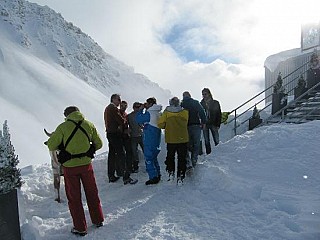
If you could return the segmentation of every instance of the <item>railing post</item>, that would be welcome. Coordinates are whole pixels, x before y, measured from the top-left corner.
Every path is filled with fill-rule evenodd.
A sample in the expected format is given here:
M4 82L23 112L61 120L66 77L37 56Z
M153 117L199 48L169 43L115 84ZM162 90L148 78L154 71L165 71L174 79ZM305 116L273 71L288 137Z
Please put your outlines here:
M237 133L237 129L236 131L237 128L236 123L237 113L235 109L234 125L234 133L236 137Z

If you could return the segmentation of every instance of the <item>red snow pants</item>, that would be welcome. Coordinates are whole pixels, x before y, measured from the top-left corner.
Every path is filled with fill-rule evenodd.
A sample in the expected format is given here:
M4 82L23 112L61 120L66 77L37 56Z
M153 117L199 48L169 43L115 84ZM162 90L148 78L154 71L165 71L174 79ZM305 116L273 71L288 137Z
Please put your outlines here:
M68 201L69 209L73 220L74 228L79 231L87 231L87 226L81 196L81 184L82 182L85 194L90 215L93 224L98 224L104 221L104 218L96 184L95 178L93 170L92 164L76 167L64 167L64 172L65 190Z

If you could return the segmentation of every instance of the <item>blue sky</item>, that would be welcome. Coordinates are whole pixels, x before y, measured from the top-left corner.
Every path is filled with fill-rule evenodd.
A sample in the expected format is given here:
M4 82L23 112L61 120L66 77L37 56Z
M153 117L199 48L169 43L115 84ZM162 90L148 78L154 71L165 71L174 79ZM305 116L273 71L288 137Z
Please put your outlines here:
M213 34L202 34L201 28L206 27L196 24L198 23L185 24L182 22L174 25L167 34L164 35L164 44L169 44L172 49L177 53L178 57L186 63L193 61L197 61L203 63L210 63L217 59L221 59L227 62L237 63L235 59L228 58L222 54L215 55L214 47L218 42L218 37ZM212 51L207 51L207 47L208 45L212 47Z

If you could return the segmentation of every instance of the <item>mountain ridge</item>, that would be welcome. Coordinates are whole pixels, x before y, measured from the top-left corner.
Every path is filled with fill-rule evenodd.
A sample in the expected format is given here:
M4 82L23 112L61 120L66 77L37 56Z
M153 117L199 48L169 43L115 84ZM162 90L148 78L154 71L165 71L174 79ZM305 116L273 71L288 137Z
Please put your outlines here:
M77 77L83 80L100 91L105 94L112 94L107 88L114 87L122 87L130 81L135 85L148 85L149 91L156 87L159 92L164 91L169 97L171 93L167 90L162 90L158 84L151 82L148 78L141 74L135 73L133 68L126 65L109 54L104 51L92 38L83 32L79 27L75 26L70 22L65 21L61 14L57 13L53 10L46 6L42 7L35 3L31 3L23 0L5 0L0 4L1 10L0 15L4 23L7 23L6 29L11 37L11 41L15 42L36 56L41 58L46 55L46 61L51 61L61 66L66 69Z
M132 103L136 101L144 102L150 96L155 96L160 104L166 104L171 95L170 91L162 89L158 84L152 82L142 74L134 72L132 67L127 66L112 56L104 52L102 48L87 35L71 23L67 23L60 14L56 13L48 7L44 7L22 0L1 0L0 5L0 104L1 108L0 123L7 119L12 136L12 141L21 160L22 165L42 163L49 160L47 149L42 143L47 140L43 132L43 127L52 132L63 119L63 110L66 106L73 105L78 106L84 115L96 125L99 132L103 137L105 131L103 117L104 108L109 104L111 94L118 93L128 102L128 112L130 112ZM105 139L103 151L107 150L107 143ZM25 144L29 144L31 148L25 148ZM28 129L39 129L35 132Z

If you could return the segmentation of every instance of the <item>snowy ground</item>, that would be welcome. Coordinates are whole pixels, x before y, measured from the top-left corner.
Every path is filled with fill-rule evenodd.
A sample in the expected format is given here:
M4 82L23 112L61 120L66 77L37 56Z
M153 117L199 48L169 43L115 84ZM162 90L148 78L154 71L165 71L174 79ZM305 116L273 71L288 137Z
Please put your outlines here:
M219 240L264 239L313 240L320 239L320 187L319 144L320 120L300 125L282 124L262 127L236 137L215 147L211 155L202 156L192 175L187 177L184 185L180 187L163 179L157 186L144 186L148 176L143 169L135 175L139 180L138 184L131 186L124 186L121 181L109 184L106 177L106 153L99 156L94 162L95 173L105 216L105 225L98 229L92 228L86 205L87 222L89 226L88 233L83 239L215 239ZM72 222L63 190L62 197L64 201L60 204L53 201L53 190L50 164L29 166L21 170L25 182L19 194L20 222L23 239L29 240L36 239L79 239L70 233ZM162 165L164 160L165 150L163 150L159 159ZM165 176L164 166L161 173Z

